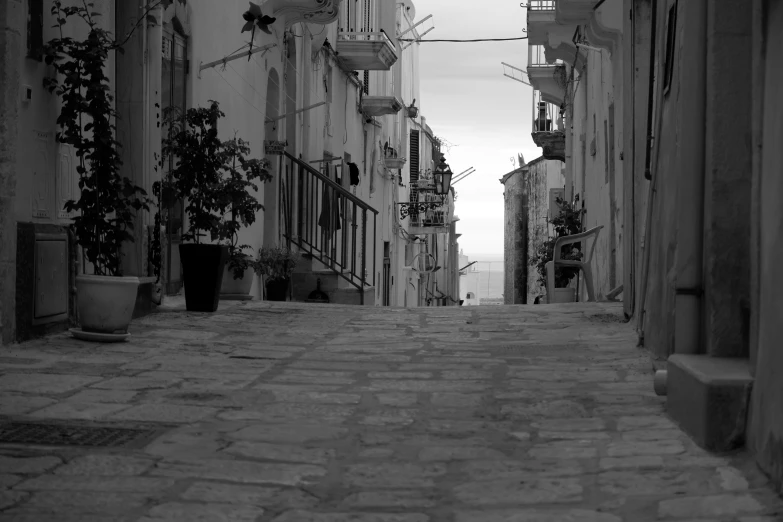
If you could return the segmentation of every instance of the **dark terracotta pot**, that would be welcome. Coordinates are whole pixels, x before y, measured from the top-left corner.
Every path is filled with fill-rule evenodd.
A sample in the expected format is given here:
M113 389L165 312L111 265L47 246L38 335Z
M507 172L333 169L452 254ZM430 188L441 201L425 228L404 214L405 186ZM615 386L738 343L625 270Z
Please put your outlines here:
M265 285L266 289L266 300L271 301L286 301L288 292L289 278L283 279L268 280Z
M182 267L182 276L185 289L186 307L187 311L208 312L215 312L218 307L223 278L224 268L229 256L228 247L219 245L189 244L180 244L179 248Z

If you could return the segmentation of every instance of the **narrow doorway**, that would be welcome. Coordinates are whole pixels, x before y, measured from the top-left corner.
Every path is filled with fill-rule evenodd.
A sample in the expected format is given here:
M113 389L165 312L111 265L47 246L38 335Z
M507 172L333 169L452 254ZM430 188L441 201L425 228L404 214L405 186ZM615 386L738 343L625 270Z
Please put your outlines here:
M384 242L383 272L383 276L382 281L383 289L382 302L383 306L390 306L391 280L391 270L390 247L390 242Z
M164 109L171 107L179 109L184 119L184 112L187 108L186 90L188 73L187 64L188 51L186 38L177 32L169 31L164 31L163 37L162 54L161 105ZM166 286L165 290L168 295L178 294L183 285L179 249L185 216L184 211L184 203L182 199L171 200L163 193L162 202L166 209L166 242L164 271ZM172 168L176 158L169 158L168 164L164 166L163 176ZM164 135L169 130L164 128Z

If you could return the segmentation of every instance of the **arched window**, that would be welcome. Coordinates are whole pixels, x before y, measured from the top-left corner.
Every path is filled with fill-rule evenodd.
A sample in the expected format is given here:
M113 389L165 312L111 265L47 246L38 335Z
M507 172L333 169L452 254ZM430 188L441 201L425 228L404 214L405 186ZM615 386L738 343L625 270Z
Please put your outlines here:
M472 292L468 292L466 298L467 299L474 299L475 297L473 293Z

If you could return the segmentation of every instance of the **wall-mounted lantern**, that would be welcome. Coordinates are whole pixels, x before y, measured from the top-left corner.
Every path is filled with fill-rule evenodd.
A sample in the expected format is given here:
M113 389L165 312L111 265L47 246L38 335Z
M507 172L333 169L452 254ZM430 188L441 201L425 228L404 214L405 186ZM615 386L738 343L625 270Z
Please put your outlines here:
M453 173L446 161L445 156L441 156L440 162L436 168L433 174L435 189L436 194L444 196L448 194L451 184Z

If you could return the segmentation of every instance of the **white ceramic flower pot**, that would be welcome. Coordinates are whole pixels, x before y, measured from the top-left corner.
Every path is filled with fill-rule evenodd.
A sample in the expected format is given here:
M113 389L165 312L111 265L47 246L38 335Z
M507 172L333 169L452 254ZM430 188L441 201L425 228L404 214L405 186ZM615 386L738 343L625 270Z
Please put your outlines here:
M549 302L550 304L559 303L570 303L575 302L575 288L555 288L552 296L550 296Z
M140 282L137 277L122 277L83 275L76 277L77 301L78 318L83 331L87 332L110 333L126 333L128 326L131 322Z
M234 279L233 271L229 269L227 264L224 270L223 276L223 280L220 293L221 297L228 295L235 296L240 296L249 295L253 281L253 270L249 268L245 271L244 276L240 279Z

